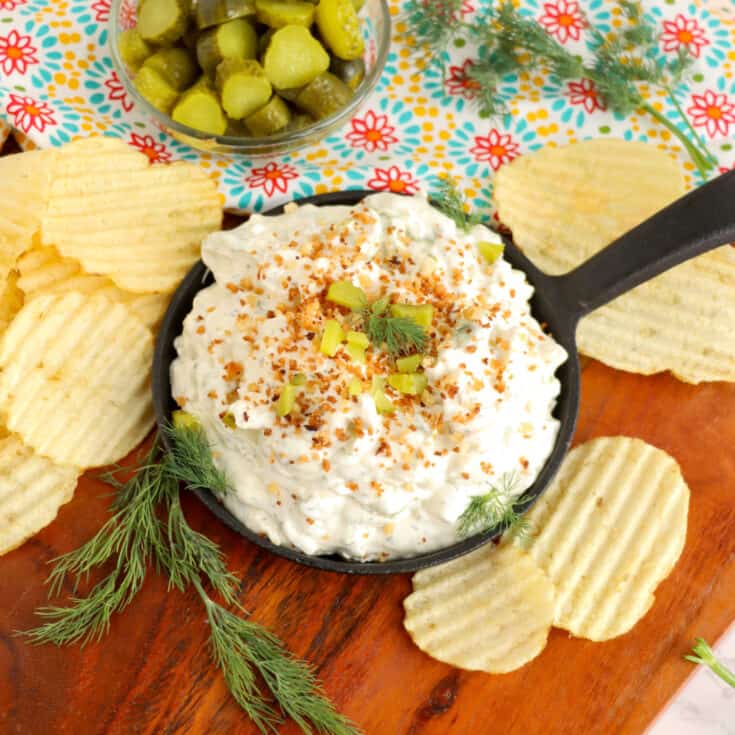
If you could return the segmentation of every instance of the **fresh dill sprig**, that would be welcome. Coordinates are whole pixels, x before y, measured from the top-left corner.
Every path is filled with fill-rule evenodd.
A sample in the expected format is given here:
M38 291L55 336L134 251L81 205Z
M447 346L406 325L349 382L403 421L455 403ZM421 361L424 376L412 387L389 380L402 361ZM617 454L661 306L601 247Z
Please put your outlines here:
M448 217L453 220L459 229L466 231L481 223L482 218L475 213L470 213L462 195L452 180L447 178L440 178L430 197L432 205Z
M359 312L367 338L377 347L384 345L391 356L423 352L428 342L428 335L422 326L410 318L392 316L389 311L390 301L385 298L374 301Z
M703 638L697 638L691 654L685 655L684 659L693 663L707 666L710 670L728 685L735 688L735 673L718 660L708 643Z
M167 455L164 464L165 469L174 480L184 483L188 489L208 489L220 494L226 494L229 489L227 479L222 471L214 465L209 444L202 428L197 426L191 427L175 427L171 425L164 425L163 432L169 440L170 450Z
M253 668L259 673L281 709L289 717L307 734L314 728L318 733L329 733L333 735L357 735L358 731L346 718L338 713L325 695L310 665L296 658L285 649L281 641L261 625L242 619L211 600L196 580L194 584L204 602L210 626L213 658L222 669L229 688L239 703L263 733L270 732L277 733L280 720L274 709L257 696L257 686Z
M684 48L670 60L661 60L657 52L658 30L655 24L644 12L639 0L617 0L628 22L623 28L604 33L585 18L586 31L592 42L594 57L589 63L560 44L534 19L521 15L512 3L507 0L469 24L457 19L455 0L414 0L406 17L408 35L427 48L444 74L447 58L446 47L454 37L463 34L479 43L478 56L467 68L467 76L478 84L475 96L481 116L494 116L507 113L507 106L499 90L502 81L512 75L541 68L547 69L558 81L586 78L592 81L603 105L613 113L625 116L635 111L649 114L678 138L705 181L717 161L708 150L705 141L694 129L676 97L676 89L693 63L693 56ZM670 120L644 98L640 88L645 84L662 89L671 101L684 129Z
M467 507L458 519L458 533L460 537L465 537L496 528L501 528L502 532L519 541L523 542L527 540L532 530L530 522L522 515L516 511L513 491L517 481L514 473L502 475L499 487L491 486L487 493L480 495L472 496Z
M36 611L45 622L35 629L21 633L34 643L63 645L99 639L108 632L112 615L125 609L141 588L150 564L167 573L171 587L184 591L190 584L196 588L207 610L215 662L220 666L233 697L264 735L278 732L283 714L292 718L305 734L315 731L322 735L359 735L359 731L328 701L309 663L294 657L277 637L258 624L239 617L211 599L202 586L202 576L227 603L244 613L237 599L239 581L228 571L221 551L216 544L189 526L180 503L180 480L187 489L211 487L223 492L229 487L224 474L215 468L204 432L197 426L165 427L171 451L164 454L159 436L140 466L126 482L119 479L120 467L103 477L116 491L112 516L92 539L76 550L54 560L55 566L47 581L51 595L60 593L68 579L74 588L66 606L47 606ZM93 571L111 563L115 566L83 597L75 595L79 582ZM273 696L281 712L270 704L260 689L258 673Z

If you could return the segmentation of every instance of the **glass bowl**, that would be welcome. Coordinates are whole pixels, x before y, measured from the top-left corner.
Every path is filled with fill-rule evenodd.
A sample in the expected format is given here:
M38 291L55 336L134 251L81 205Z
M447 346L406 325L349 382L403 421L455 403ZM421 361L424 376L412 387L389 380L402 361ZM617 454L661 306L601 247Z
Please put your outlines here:
M128 95L135 100L136 105L160 128L178 140L195 148L209 152L263 157L289 153L317 142L344 124L358 109L375 86L382 73L387 57L391 35L390 15L387 0L366 0L359 14L362 32L365 42L365 77L348 104L337 112L302 129L281 133L267 137L257 137L213 135L176 122L169 116L155 108L139 94L132 81L132 77L120 56L118 49L118 38L123 31L135 26L135 8L138 4L136 0L112 0L110 16L110 50L114 68Z

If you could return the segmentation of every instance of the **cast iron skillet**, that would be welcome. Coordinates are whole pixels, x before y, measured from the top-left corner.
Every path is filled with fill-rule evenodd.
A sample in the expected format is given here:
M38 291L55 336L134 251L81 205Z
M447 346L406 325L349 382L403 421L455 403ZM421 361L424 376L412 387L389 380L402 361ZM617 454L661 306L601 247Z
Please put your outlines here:
M623 236L571 272L560 276L550 276L540 271L511 242L506 242L505 256L513 266L523 270L535 290L531 308L538 321L546 323L551 334L567 351L569 358L557 371L561 389L554 415L560 420L560 429L552 452L535 482L522 496L520 508L525 511L533 504L554 477L571 442L577 418L580 392L580 371L575 341L576 326L580 318L625 292L680 263L715 247L735 240L735 174L734 170L693 191ZM492 529L439 550L409 558L377 562L355 562L336 556L311 556L299 551L276 545L247 528L224 507L210 491L195 491L199 498L219 519L252 542L278 555L311 567L346 573L369 574L404 573L445 562L468 552L497 537L502 529ZM168 421L176 405L171 395L169 367L176 354L173 344L199 290L213 282L212 276L200 260L185 278L174 295L163 321L156 344L153 368L153 400L159 426ZM300 200L299 204L332 205L354 205L373 191L347 191L314 196ZM266 214L273 215L283 213L281 205Z

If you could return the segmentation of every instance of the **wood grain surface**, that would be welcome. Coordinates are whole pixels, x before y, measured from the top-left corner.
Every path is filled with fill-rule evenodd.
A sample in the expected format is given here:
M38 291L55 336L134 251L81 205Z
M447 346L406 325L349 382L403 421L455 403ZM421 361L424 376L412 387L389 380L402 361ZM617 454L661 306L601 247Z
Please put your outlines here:
M583 371L582 409L575 443L601 435L635 435L667 451L679 461L693 493L685 552L670 577L659 587L653 608L629 635L601 644L574 639L554 630L545 651L520 671L500 676L461 671L433 660L414 647L402 626L402 601L410 589L410 577L350 577L304 568L261 551L217 522L194 497L185 497L185 511L192 525L222 545L231 568L242 577L241 601L257 621L270 627L294 652L311 660L338 707L371 735L471 735L498 732L510 735L639 735L693 670L681 657L696 635L715 640L735 616L735 384L684 385L668 375L645 377L617 372L590 360ZM218 670L210 663L206 620L198 597L167 591L165 580L151 572L142 592L122 616L116 616L106 639L83 648L33 647L12 633L36 625L33 609L47 601L44 583L50 558L74 548L94 534L107 517L108 489L90 474L81 480L73 501L62 508L56 521L24 546L0 558L0 735L211 735L230 733L253 735L257 732L230 698ZM293 735L300 730L287 724L283 735Z

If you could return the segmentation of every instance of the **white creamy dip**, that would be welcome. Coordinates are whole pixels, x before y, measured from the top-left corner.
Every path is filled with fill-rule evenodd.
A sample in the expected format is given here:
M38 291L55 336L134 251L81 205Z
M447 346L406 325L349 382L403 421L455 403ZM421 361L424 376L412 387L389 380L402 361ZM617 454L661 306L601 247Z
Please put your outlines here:
M498 236L481 225L466 233L422 199L384 193L371 196L355 207L301 207L277 217L254 216L236 230L211 234L203 245L203 258L217 282L199 292L175 344L178 354L171 367L172 392L178 403L200 421L213 448L215 463L224 471L234 489L222 499L228 509L254 531L310 554L338 553L361 561L409 556L452 544L457 540L457 520L472 498L514 476L513 495L518 495L531 485L551 452L559 426L551 415L561 386L553 374L567 354L539 325L528 308L532 289L522 274L501 257L490 265L478 251L478 242L500 243ZM344 344L332 358L319 350L325 319L338 319L346 329L360 329L349 309L324 300L329 285L346 280L363 289L370 300L387 297L394 303L433 304L434 312L423 366L429 384L421 396L403 395L386 386L385 393L396 407L391 415L378 414L370 387L373 374L386 377L397 369L384 348L369 346L365 365L349 357ZM307 377L291 414L280 418L274 410L283 386L299 374ZM350 396L349 387L357 379L366 387L360 395Z

